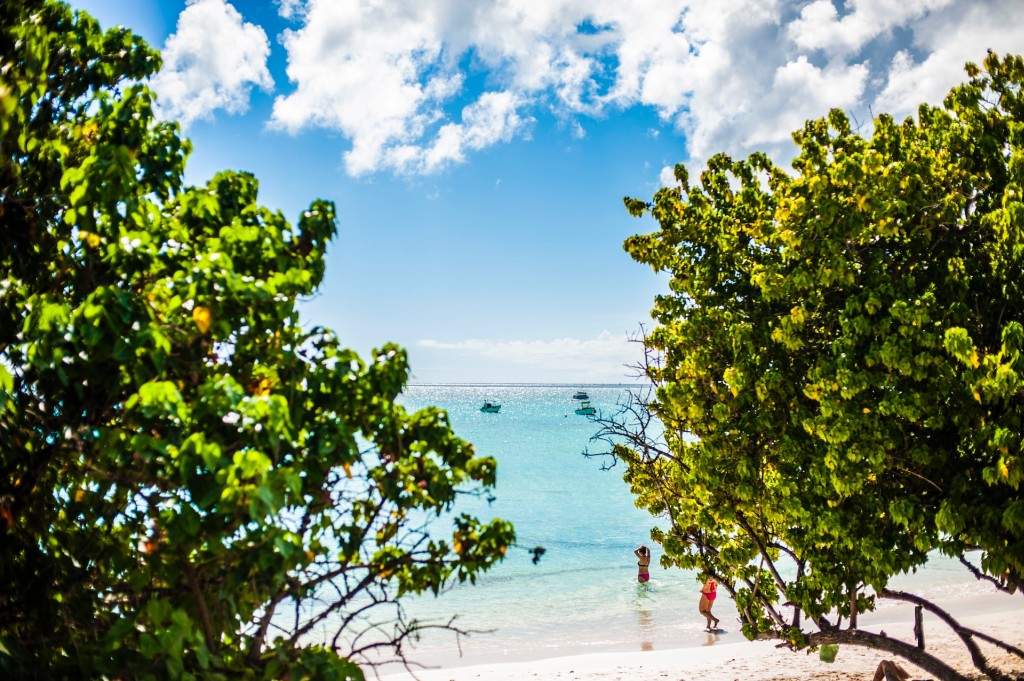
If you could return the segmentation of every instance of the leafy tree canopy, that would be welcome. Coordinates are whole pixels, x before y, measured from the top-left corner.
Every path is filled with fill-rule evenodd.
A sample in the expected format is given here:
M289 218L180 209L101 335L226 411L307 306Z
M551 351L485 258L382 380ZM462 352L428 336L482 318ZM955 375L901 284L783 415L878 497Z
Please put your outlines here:
M425 625L404 618L399 595L439 589L450 580L471 580L501 559L514 537L510 524L452 514L459 493L487 494L495 482L495 462L453 434L442 410L408 412L395 401L409 378L405 352L389 345L365 362L325 328L302 328L295 302L314 293L324 274L324 252L336 229L335 207L315 200L295 225L257 202L257 180L247 173L221 172L204 187L184 187L182 176L189 148L174 123L156 123L146 78L159 68L160 56L124 28L102 32L92 18L51 0L0 0L0 605L0 676L7 678L282 678L362 678L357 663L381 659L378 649L405 660L405 642Z
M948 618L935 603L889 588L891 577L919 568L934 551L959 559L968 571L1012 594L1024 587L1024 456L1024 202L1024 64L1018 56L987 56L982 67L967 64L968 81L950 92L942 107L921 105L916 119L875 118L870 136L858 134L841 111L810 121L793 137L800 150L790 174L757 153L742 161L716 155L694 187L684 166L676 166L678 185L661 189L651 202L625 200L633 215L652 214L659 231L627 240L626 249L634 259L670 276L668 293L657 298L652 314L657 324L643 339L648 351L647 373L656 390L640 402L665 428L658 434L625 419L607 424L606 434L627 437L613 452L628 463L627 477L640 505L671 520L667 530L654 535L664 545L667 563L716 576L736 601L748 638L779 638L795 648L832 643L869 645L903 656L941 678L964 678L941 660L907 642L858 630L856 617L885 598L909 601ZM1009 678L990 663L978 643L992 639L949 618L947 622L961 636L979 670L992 678ZM1020 649L1002 648L1023 659Z

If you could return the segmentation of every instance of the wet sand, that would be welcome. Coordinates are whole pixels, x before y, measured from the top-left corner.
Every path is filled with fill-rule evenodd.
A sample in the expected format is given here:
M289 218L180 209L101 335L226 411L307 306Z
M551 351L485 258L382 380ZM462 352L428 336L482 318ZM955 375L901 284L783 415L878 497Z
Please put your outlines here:
M662 680L685 681L780 681L793 679L835 681L870 680L880 660L892 658L886 652L842 645L833 664L820 661L818 654L777 648L777 642L745 640L739 630L712 637L713 645L653 651L591 653L520 662L500 662L424 670L383 676L386 681L495 681L513 680L576 681ZM1024 647L1024 596L993 595L987 598L959 600L941 604L965 625L1019 647ZM974 670L968 651L949 629L927 614L925 620L926 649L964 673L970 674ZM913 611L909 606L899 606L868 614L859 628L908 640L912 637ZM1024 675L1024 662L988 644L982 644L982 651L990 660L1005 671ZM914 679L929 679L930 675L908 663L899 661Z

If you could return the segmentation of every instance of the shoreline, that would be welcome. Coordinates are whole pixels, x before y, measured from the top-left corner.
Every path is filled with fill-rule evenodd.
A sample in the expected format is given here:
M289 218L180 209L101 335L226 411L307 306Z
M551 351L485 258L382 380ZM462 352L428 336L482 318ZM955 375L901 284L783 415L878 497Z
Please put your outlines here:
M782 681L792 679L823 679L827 681L870 680L880 660L894 658L885 652L862 647L842 646L834 663L821 662L816 652L794 651L778 647L778 641L746 641L737 628L709 644L681 646L656 650L606 651L576 650L555 656L516 660L496 659L459 664L457 658L442 665L406 672L379 671L379 678L385 681L498 681L506 679L580 681L615 681L634 678L673 679L684 681ZM1024 646L1024 597L994 594L981 598L954 599L938 603L964 625L983 632L996 633L1005 642L1018 647ZM936 655L962 672L969 673L974 669L968 651L949 629L935 617L926 612L924 622L926 651ZM904 640L912 640L913 605L900 604L862 616L859 628L876 633L883 632ZM983 653L995 664L1005 670L1024 673L1024 662L988 644L982 644ZM929 679L933 677L909 663L898 660L914 679Z

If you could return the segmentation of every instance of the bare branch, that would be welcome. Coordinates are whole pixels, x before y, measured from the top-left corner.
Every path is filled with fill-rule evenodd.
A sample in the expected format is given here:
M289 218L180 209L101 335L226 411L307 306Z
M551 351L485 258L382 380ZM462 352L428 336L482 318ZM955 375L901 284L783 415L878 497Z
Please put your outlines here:
M923 607L947 624L961 640L970 653L972 661L977 668L985 673L988 677L1002 681L1012 681L1010 677L990 665L973 638L973 631L964 627L947 612L930 601L914 594L886 589L882 589L879 593L881 597L913 603Z

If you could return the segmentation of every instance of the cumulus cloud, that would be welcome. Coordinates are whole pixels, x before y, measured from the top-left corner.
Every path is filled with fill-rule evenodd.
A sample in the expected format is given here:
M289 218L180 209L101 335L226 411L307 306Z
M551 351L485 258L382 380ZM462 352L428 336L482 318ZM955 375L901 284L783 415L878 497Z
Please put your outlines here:
M430 173L465 160L467 153L529 133L536 115L599 115L609 106L627 106L644 94L650 104L670 113L686 98L679 88L664 88L665 73L648 79L652 61L671 68L687 55L690 44L676 28L683 7L658 0L638 0L626 6L616 0L554 0L542 3L519 0L482 4L474 0L431 0L374 4L307 0L301 26L284 34L283 43L288 53L288 76L295 90L275 100L272 124L292 132L311 126L337 130L352 142L343 159L350 175L386 170L401 173ZM486 81L482 92L468 92L464 84L470 75Z
M673 187L678 184L678 181L675 177L674 167L670 166L664 166L659 173L659 182L664 187Z
M781 0L735 0L687 15L682 27L698 44L688 109L673 112L671 118L685 133L690 159L700 162L720 150L737 157L762 150L784 165L795 152L790 136L806 119L824 116L830 108L844 109L862 124L880 111L902 116L913 113L921 101L939 102L950 87L964 80L963 63L982 59L987 47L1003 52L1018 51L1024 42L1024 4L1016 0L910 0L898 4L884 0L815 0L811 3Z
M969 61L980 63L988 48L997 53L1020 53L1024 44L1024 2L1007 0L991 2L958 2L926 17L915 26L913 45L896 52L886 66L888 72L884 85L875 102L875 110L890 112L898 118L913 114L921 102L939 104L952 85L964 79L963 64Z
M290 20L298 18L303 14L304 4L304 0L274 0L278 8L278 12L282 18Z
M834 54L850 54L858 51L878 37L889 33L894 29L910 25L917 20L935 11L954 4L956 0L903 0L896 2L889 0L851 0L847 5L847 11L842 17L832 0L815 0L801 8L799 17L789 25L788 32L797 47L812 50L821 50Z
M253 85L265 90L272 90L273 82L266 65L270 52L269 41L263 29L245 21L234 7L223 0L191 0L179 17L175 33L169 37L162 51L164 63L162 70L153 78L153 86L158 94L160 116L177 120L185 127L195 120L209 117L219 109L234 114L247 112Z
M513 340L492 341L472 339L455 342L442 342L428 339L418 341L416 346L433 350L457 352L462 356L476 356L507 365L527 367L552 381L567 380L614 382L632 375L629 367L636 365L642 358L642 349L638 343L630 342L625 335L616 335L606 331L591 339L562 338L550 340L525 341Z
M936 101L963 77L963 62L981 60L986 48L1016 52L1024 42L1024 4L1018 0L696 0L492 0L402 0L389 3L277 0L282 13L297 23L280 38L287 54L291 91L276 98L271 124L288 132L316 126L341 133L351 145L344 153L345 168L352 176L377 172L432 173L468 159L472 152L528 135L540 116L567 122L563 129L577 136L588 118L637 107L656 110L666 128L684 134L690 159L700 163L717 150L740 156L759 149L784 162L794 153L790 134L808 118L825 115L830 107L843 108L862 121L880 111L907 114L922 100Z
M509 92L486 92L476 101L463 109L460 123L448 123L442 126L432 144L417 160L417 168L429 173L442 168L450 162L459 162L465 160L465 150L481 150L500 141L511 141L512 135L526 123L518 114L515 95ZM416 151L410 150L409 158L417 158Z
M772 78L770 91L766 92L762 104L767 109L776 113L773 117L748 122L745 138L738 140L742 148L779 147L788 143L794 130L798 129L809 116L821 115L832 108L850 109L861 101L869 73L865 64L850 65L831 63L822 68L814 65L803 55L791 62L778 66Z

